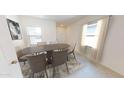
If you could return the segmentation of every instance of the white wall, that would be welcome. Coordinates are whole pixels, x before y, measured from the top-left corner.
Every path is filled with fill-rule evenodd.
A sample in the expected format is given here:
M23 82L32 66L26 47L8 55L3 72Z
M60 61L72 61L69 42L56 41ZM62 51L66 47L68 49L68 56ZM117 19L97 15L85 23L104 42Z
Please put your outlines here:
M66 43L67 41L66 42L67 38L66 33L66 28L64 27L57 27L56 32L56 38L57 42L62 43Z
M24 37L24 41L27 47L28 45L29 47L29 42L27 38L26 27L31 26L41 27L42 33L43 34L42 37L43 35L42 40L44 42L56 42L56 22L51 20L46 20L39 18L27 16L21 16L19 17L20 19L22 28Z
M105 44L104 50L103 52L103 56L101 62L98 62L105 66L123 75L124 75L124 42L123 44L124 36L124 16L112 16L112 17L109 27L107 38ZM88 16L79 21L69 26L68 25L67 32L67 39L68 43L72 45L73 43L77 41L78 42L78 46L76 47L77 51L83 54L80 50L80 45L82 25L88 22L93 21L100 18L105 17L103 16Z
M0 73L0 77L22 77L21 70L19 65L18 62L15 64L11 64L12 61L17 60L17 58L15 50L12 39L11 38L11 37L7 23L6 17L4 16L0 16L0 48L1 52L0 55L2 55L2 58L0 57L2 60L2 64L0 61L0 71L1 69ZM2 69L3 68L5 69Z
M19 23L20 28L22 36L22 39L20 40L13 40L13 43L16 50L17 51L21 49L25 46L24 43L23 39L23 35L20 23L19 17L14 15L7 15L6 17L9 19Z
M114 70L119 73L124 75L124 41L123 43L124 37L124 16L113 16L111 19L110 23L109 30L105 46L103 54L103 57L101 63L106 66Z
M79 25L73 24L68 27L66 32L67 36L67 40L68 44L71 44L69 45L74 46L75 43L77 43L76 47L76 51L79 52L80 41L81 35L81 26Z

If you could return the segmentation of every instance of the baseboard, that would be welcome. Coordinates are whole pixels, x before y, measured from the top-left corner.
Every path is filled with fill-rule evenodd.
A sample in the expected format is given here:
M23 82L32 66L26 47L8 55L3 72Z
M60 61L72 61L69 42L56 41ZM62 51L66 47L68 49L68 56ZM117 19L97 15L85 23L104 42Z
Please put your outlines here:
M123 77L124 77L124 75L123 75L120 73L105 65L99 62L97 62L91 59L85 55L79 52L78 51L79 54L89 61L95 63L93 64L98 64L103 67L114 72Z
M114 70L110 67L101 63L99 63L100 65L110 70L111 70L116 73L122 76L123 78L124 76L124 75L123 75L120 73Z

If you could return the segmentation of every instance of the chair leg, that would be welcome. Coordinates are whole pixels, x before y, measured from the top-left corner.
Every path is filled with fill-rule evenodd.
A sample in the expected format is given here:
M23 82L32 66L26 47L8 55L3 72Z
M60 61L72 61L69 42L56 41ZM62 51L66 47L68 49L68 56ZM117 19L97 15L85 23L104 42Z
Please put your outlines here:
M32 71L31 78L34 78L34 73Z
M43 78L45 76L44 73L45 72L40 72L40 78Z
M40 74L40 78L45 78L45 72L41 72Z
M67 61L69 61L69 57L67 55Z
M53 79L55 75L55 67L53 67Z
M76 57L74 51L73 54L74 58L76 61Z
M68 74L69 72L68 66L66 61L65 65L66 63L66 67Z
M24 66L26 64L25 60L24 62Z
M46 77L48 78L47 70L45 70Z

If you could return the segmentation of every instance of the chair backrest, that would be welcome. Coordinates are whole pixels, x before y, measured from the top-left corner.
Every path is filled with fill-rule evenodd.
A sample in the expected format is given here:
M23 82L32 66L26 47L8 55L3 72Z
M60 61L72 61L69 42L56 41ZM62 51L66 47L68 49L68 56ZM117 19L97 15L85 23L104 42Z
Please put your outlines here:
M24 55L31 54L31 47L27 47L23 49L22 52Z
M75 43L73 48L72 50L74 53L76 45L78 43Z
M48 43L44 42L39 42L38 41L37 46L46 45Z
M18 58L22 57L24 55L22 51L23 50L18 50L16 53Z
M55 66L61 65L65 63L66 61L67 63L67 50L63 50L65 51L57 51L52 53L52 65Z
M45 65L46 59L45 54L41 54L39 55L33 56L35 55L31 56L27 56L27 59L29 63L31 69L33 73L35 73L45 70Z

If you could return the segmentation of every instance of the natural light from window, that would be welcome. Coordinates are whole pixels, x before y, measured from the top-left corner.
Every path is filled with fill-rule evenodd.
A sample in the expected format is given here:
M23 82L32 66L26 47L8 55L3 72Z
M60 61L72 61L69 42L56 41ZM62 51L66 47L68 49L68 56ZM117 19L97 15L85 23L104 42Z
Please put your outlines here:
M42 34L41 27L27 27L27 34L30 41L31 46L32 45L37 44L37 43L42 41Z
M102 20L100 20L91 24L87 24L83 25L82 37L81 42L81 46L89 46L93 48L97 48L97 45L100 31L101 31Z

